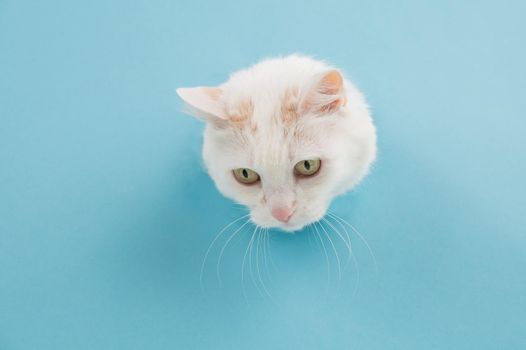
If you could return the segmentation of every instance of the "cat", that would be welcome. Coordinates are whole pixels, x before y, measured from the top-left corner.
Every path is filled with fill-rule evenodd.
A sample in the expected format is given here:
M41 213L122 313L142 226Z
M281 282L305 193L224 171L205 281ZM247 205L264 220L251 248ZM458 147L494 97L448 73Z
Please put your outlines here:
M323 218L332 200L355 186L368 172L376 156L376 130L367 104L361 92L336 69L321 61L302 55L290 55L285 57L266 59L246 69L233 73L228 81L216 87L178 88L177 93L190 108L190 113L206 122L203 149L203 156L206 167L218 190L225 196L249 208L251 221L261 228L278 228L285 231L296 231Z

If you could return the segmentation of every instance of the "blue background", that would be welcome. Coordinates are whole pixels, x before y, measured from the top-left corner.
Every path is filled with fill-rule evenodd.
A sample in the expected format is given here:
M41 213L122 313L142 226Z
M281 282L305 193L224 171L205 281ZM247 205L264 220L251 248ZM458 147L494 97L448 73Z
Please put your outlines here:
M4 1L0 1L0 350L33 349L514 349L526 348L526 173L525 22L523 1L270 1L250 3L241 1ZM329 249L329 271L320 245L308 231L293 235L269 233L274 265L260 257L261 276L272 299L262 291L256 270L245 265L243 291L241 277L242 258L253 231L246 226L225 250L220 269L222 284L216 276L217 259L228 234L223 234L209 252L200 286L201 264L210 242L224 225L246 212L220 195L204 171L200 157L202 123L181 113L181 105L174 93L175 87L219 84L232 72L264 57L299 52L326 59L348 73L369 99L379 132L379 158L371 175L357 190L333 202L332 210L353 224L369 242L378 263L377 273L371 253L355 233L351 233L357 265L347 264L343 245L333 233L342 264L342 278L338 283L336 255Z

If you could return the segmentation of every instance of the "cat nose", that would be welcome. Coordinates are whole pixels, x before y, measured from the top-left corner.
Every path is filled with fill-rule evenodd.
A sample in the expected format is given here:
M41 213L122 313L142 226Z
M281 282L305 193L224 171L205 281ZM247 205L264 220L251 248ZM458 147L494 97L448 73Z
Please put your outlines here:
M287 223L294 212L294 209L291 207L274 207L271 212L273 217L280 221L284 223Z

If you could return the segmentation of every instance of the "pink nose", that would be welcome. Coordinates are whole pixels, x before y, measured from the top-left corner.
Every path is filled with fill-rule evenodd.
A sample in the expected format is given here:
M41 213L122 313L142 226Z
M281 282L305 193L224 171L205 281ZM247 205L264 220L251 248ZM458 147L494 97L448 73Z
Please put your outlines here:
M285 223L288 222L294 211L292 208L288 207L274 207L271 212L273 217L280 221Z

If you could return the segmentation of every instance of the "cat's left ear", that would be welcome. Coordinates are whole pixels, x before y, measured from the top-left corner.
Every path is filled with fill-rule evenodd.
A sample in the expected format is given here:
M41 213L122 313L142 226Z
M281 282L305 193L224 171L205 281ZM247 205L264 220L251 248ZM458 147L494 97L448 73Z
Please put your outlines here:
M220 102L220 97L222 93L221 89L217 87L195 87L193 88L179 88L176 90L177 94L182 98L191 109L190 113L205 120L210 121L218 118L221 119L225 119L224 112L222 105Z
M339 71L335 70L331 70L314 77L311 89L309 90L301 103L301 109L302 113L309 113L317 115L324 115L333 113L346 104L347 100L345 93L343 77Z

